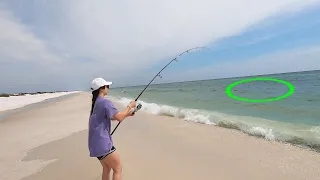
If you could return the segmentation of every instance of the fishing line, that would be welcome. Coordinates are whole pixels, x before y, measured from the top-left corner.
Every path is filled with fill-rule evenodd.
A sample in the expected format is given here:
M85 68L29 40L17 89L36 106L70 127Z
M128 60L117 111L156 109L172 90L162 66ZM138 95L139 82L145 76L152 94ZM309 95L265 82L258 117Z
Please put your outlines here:
M183 54L188 53L192 50L205 48L210 49L206 47L196 47L189 49L181 53L173 59L160 70L146 86L138 96L135 100L136 102L139 98L147 88L153 81L156 77L158 77L162 78L162 76L160 74L162 71L174 61L178 62L178 58L183 55ZM133 114L139 110L140 108L141 110L142 105L140 104L139 103L135 109L134 108ZM111 135L113 135L113 134L120 124L121 123L120 121L112 132Z

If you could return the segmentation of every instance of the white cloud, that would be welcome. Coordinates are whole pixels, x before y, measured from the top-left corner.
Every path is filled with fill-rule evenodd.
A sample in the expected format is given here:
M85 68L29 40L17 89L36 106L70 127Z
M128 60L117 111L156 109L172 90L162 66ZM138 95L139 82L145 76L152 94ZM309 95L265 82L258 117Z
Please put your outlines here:
M76 0L78 1L71 1L67 4L69 25L77 28L75 36L81 36L81 42L84 42L78 50L87 55L107 62L116 65L124 63L124 62L132 67L146 63L151 63L169 55L171 56L184 49L196 46L201 46L214 41L221 37L233 35L275 13L285 12L286 7L292 10L289 5L301 4L307 4L314 1L302 0L304 1L282 0L262 1L251 0L233 1L235 0L217 1L202 0L194 1L177 0L148 1L144 0L132 1L97 1ZM295 7L294 9L298 9L302 7Z
M165 0L160 1L140 0L135 1L73 0L64 1L60 0L54 1L18 1L4 0L5 6L0 6L0 62L7 61L28 61L43 63L60 62L51 66L48 73L39 75L45 76L38 81L64 77L63 81L88 81L95 76L105 76L110 79L123 80L127 79L118 77L133 75L140 70L146 69L156 62L173 56L185 49L196 46L201 46L214 42L220 38L237 34L272 15L280 13L286 13L293 10L301 9L317 1L313 0L271 0L267 1L247 0L236 1L232 0L219 1L215 0L199 0L195 1L177 0L173 1ZM26 76L34 76L34 72L40 67L36 66L27 70ZM89 58L90 62L83 62L78 59ZM16 67L10 66L5 68L13 71ZM139 82L135 79L129 78L132 83Z
M290 72L304 71L315 70L320 70L320 46L311 47L291 50L283 52L279 52L259 57L241 61L235 62L222 62L218 64L203 68L199 68L182 72L178 75L176 72L175 74L171 73L166 75L167 77L161 81L182 81L182 79L196 80L203 79L234 77L248 76L255 75L268 74Z
M59 62L62 60L50 52L46 47L45 42L38 38L25 26L16 19L10 11L1 8L1 5L0 8L0 62L7 61L32 61L46 64L54 62Z

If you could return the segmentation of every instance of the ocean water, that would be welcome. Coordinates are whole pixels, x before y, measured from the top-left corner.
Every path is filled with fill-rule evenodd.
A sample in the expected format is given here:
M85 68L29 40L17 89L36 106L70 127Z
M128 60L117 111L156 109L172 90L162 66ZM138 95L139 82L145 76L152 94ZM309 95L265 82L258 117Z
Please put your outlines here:
M261 137L270 140L276 140L290 143L301 146L309 147L320 152L320 71L303 72L289 73L247 77L195 81L161 84L151 84L137 101L142 104L142 111L146 111L153 114L178 117L188 121L190 121L236 129L248 134ZM237 81L255 77L264 77L280 79L291 83L295 88L293 94L289 97L280 100L269 102L245 102L233 99L228 96L225 91L228 85ZM289 89L286 85L272 81L253 81L238 85L233 88L232 93L240 97L254 99L262 99L278 97L287 93ZM133 87L111 88L108 95L115 100L127 105L129 101L136 98L145 86L137 86Z

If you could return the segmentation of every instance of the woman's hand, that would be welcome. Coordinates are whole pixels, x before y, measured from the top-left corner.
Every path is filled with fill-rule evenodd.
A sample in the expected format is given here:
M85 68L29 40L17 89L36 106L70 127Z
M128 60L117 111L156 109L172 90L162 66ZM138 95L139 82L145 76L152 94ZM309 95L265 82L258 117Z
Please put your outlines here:
M134 116L136 114L134 113L129 113L128 116Z
M112 120L118 120L119 122L123 121L126 117L130 116L134 116L135 115L131 113L133 112L135 107L136 107L136 101L131 101L124 111L120 112L118 112L113 118L112 116Z
M129 105L127 105L131 108L135 108L136 106L136 101L131 101Z

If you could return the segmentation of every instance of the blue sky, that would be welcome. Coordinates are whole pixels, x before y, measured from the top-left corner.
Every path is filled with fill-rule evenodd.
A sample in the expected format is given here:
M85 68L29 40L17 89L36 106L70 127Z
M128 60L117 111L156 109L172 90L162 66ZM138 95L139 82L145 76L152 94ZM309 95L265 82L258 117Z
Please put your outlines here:
M243 0L239 1L231 0L220 1L214 0L205 0L191 1L175 0L149 1L145 0L129 1L78 0L36 1L2 0L0 4L0 70L2 74L0 78L0 92L20 92L89 89L91 80L96 77L101 77L114 82L114 86L127 86L147 83L158 71L176 55L187 49L198 46L207 46L211 50L203 50L182 56L178 63L174 63L163 72L163 79L157 79L155 83L241 76L260 74L320 69L320 4L319 0L275 0L263 1Z
M226 62L238 62L257 57L274 53L306 48L320 46L320 6L313 6L305 9L299 12L289 15L283 15L271 17L256 25L238 34L221 39L216 42L206 45L210 50L206 49L200 50L184 55L179 58L180 63L170 66L170 71L177 71L194 68L201 68L201 67L214 65ZM164 63L163 61L152 68L155 70L160 70ZM319 55L319 65L313 69L320 69L320 53ZM171 59L167 59L168 63ZM303 62L305 59L301 59Z

